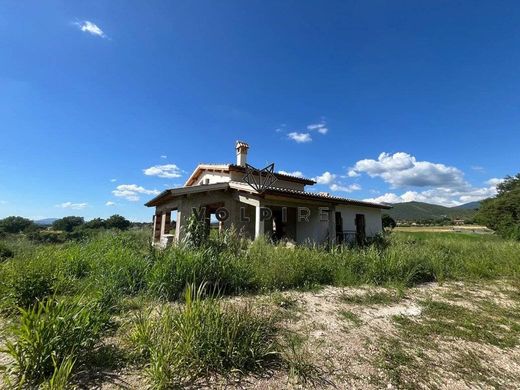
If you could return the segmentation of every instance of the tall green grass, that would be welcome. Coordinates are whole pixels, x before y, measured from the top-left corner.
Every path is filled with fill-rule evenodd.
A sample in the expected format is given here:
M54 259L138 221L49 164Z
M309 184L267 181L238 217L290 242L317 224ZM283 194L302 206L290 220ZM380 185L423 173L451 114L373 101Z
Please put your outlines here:
M14 325L12 332L12 339L7 341L5 351L15 360L10 372L16 377L18 383L29 387L38 385L49 379L50 384L67 381L77 360L84 358L98 342L109 319L107 314L97 302L83 302L78 299L59 300L47 299L36 304L28 309L20 309L20 321Z
M155 387L165 388L194 381L202 375L240 370L249 371L265 364L273 353L271 323L249 311L223 307L219 301L211 298L204 300L190 286L188 295L182 295L189 285L205 285L207 290L228 294L313 287L326 284L339 286L363 284L409 286L432 281L489 279L498 278L520 279L520 243L489 236L438 233L392 234L384 244L358 248L285 247L260 240L249 243L230 234L214 238L201 248L176 247L158 251L149 245L149 231L131 231L122 233L104 232L79 242L38 245L19 239L9 245L15 256L0 262L0 311L14 320L17 313L19 328L13 328L7 348L14 360L12 370L19 383L25 382L32 386L43 383L58 388L69 381L83 362L84 352L91 350L103 336L102 330L113 314L126 306L120 302L135 297L168 301L186 301L179 309L165 306L160 313L152 312L143 315L135 324L133 335L136 347L135 353L149 363L148 374Z
M153 388L164 389L181 387L193 383L199 378L217 373L224 374L235 371L246 372L258 370L273 361L277 355L274 339L274 327L270 317L256 314L248 307L240 307L226 306L213 297L204 297L204 284L197 289L189 284L184 295L184 305L177 307L165 306L158 312L150 312L138 315L129 334L129 340L139 358L148 363L145 372Z
M8 311L18 307L27 307L50 296L67 296L81 294L98 296L101 292L107 299L144 294L164 300L178 300L188 283L205 283L218 289L225 294L296 288L308 288L318 285L348 285L363 284L412 286L420 283L433 281L502 278L515 278L520 276L520 243L487 236L446 234L442 233L394 234L388 239L388 245L359 248L337 248L330 250L306 247L288 248L272 245L262 240L247 244L226 237L224 241L215 240L211 245L198 249L183 247L174 247L161 251L151 248L146 234L139 232L114 233L106 232L86 241L56 245L43 245L24 252L0 264L0 278L1 308Z

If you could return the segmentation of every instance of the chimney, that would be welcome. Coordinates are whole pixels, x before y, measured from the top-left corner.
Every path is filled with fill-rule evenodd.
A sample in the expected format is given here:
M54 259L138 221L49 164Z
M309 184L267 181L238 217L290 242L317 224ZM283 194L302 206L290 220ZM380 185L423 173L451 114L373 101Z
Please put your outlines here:
M241 141L236 141L236 157L237 155L236 161L236 165L245 167L247 162L247 154L249 147L250 146L246 143Z

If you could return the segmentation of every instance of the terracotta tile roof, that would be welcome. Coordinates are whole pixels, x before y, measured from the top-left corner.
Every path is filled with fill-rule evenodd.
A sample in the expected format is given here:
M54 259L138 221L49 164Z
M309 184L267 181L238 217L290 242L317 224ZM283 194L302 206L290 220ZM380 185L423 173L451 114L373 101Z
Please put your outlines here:
M335 196L329 194L313 192L302 191L284 188L276 187L271 187L263 193L269 194L274 193L286 194L290 194L311 199L328 200L335 202L347 204L352 204L361 206L381 208L382 209L389 209L393 207L386 205L377 203L369 202L347 198ZM252 193L257 193L250 187L246 183L231 181L229 183L231 188L251 190Z

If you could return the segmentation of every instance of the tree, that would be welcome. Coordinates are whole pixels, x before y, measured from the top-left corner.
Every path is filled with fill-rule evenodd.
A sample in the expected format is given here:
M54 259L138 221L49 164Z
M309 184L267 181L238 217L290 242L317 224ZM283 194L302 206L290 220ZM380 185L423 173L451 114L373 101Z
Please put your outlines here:
M396 222L391 216L387 214L383 214L382 219L383 228L388 228L392 229L396 227Z
M69 216L62 218L55 221L52 225L53 230L58 230L68 232L72 232L75 228L84 224L84 219L83 217L73 216Z
M9 233L14 233L14 234L18 233L23 232L34 226L35 226L34 222L28 219L22 217L16 216L11 216L4 219L0 220L0 230Z
M113 215L106 220L105 223L106 228L110 229L113 228L122 230L126 230L131 226L131 222L125 218L121 216L116 214L117 215Z
M106 227L106 221L100 218L95 218L85 223L83 227L87 229L101 229Z
M497 196L493 198L483 201L479 210L475 218L477 222L481 223L494 230L503 237L520 240L520 173L515 176L507 176L504 181L497 186Z

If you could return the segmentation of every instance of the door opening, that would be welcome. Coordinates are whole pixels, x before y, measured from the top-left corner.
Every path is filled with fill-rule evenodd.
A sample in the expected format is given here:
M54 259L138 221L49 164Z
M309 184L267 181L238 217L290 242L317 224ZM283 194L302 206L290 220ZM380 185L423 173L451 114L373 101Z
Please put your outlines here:
M364 245L366 240L366 232L365 219L365 215L363 214L356 214L355 220L356 230L356 240L358 245Z

